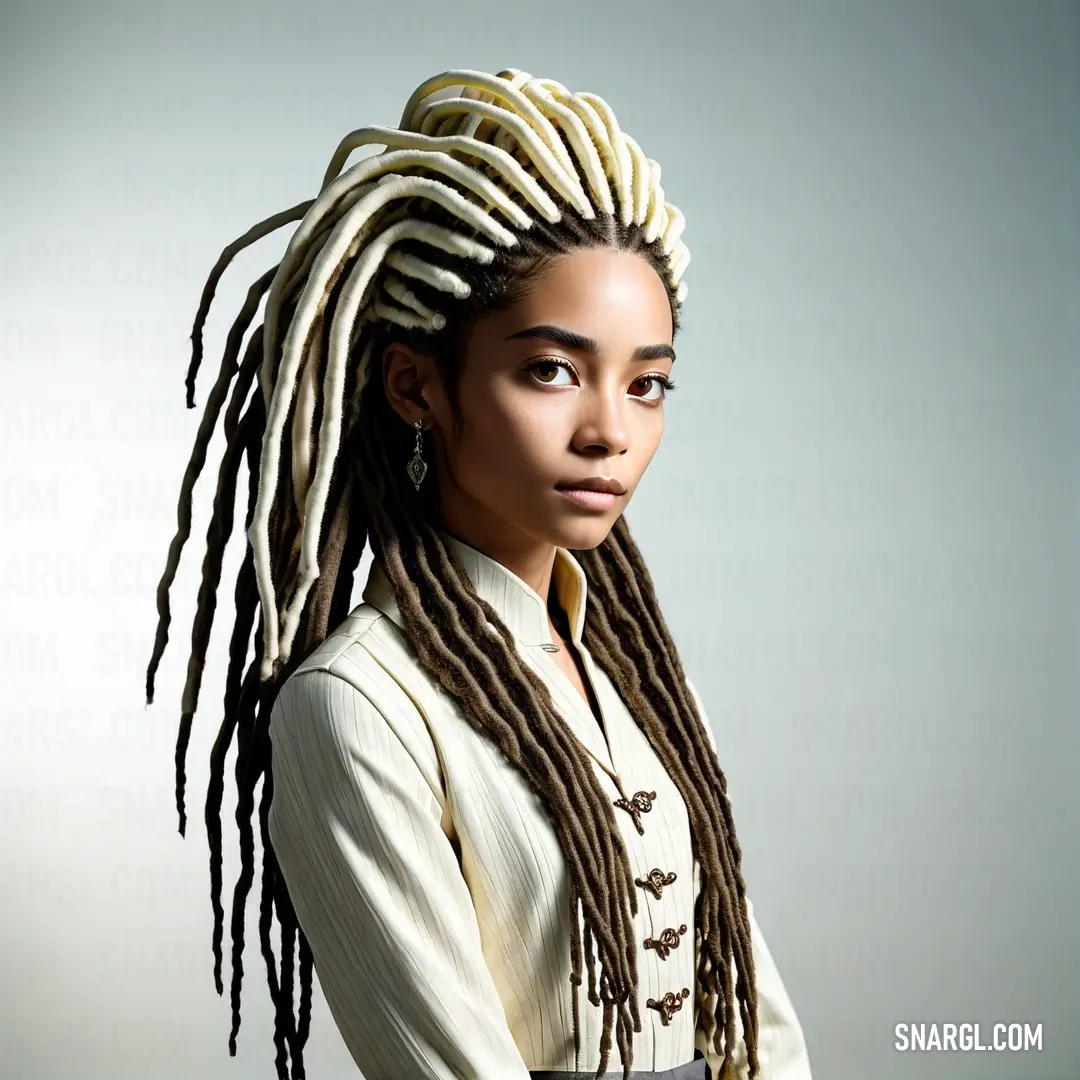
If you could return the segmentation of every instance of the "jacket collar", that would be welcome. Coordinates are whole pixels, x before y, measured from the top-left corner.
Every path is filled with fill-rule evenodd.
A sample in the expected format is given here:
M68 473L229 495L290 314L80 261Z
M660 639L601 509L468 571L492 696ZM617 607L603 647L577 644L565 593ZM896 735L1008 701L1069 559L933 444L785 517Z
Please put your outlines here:
M481 598L491 605L519 643L525 646L553 645L547 613L547 602L533 588L502 564L448 533L442 533ZM587 579L580 565L567 549L557 547L552 579L560 604L567 615L573 643L580 646L587 600ZM404 624L390 582L380 562L374 559L362 596L364 601L379 610L400 627Z

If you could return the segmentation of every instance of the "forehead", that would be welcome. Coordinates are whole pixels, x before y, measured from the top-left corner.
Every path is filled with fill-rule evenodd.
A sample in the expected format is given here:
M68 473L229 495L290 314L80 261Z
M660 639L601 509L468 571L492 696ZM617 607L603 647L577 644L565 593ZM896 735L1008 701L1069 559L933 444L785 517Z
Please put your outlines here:
M528 293L508 309L484 317L486 336L510 334L526 326L543 323L560 325L594 338L599 342L630 343L631 348L641 344L671 343L673 331L671 305L663 280L646 258L635 253L596 249L569 253L555 257L531 284Z

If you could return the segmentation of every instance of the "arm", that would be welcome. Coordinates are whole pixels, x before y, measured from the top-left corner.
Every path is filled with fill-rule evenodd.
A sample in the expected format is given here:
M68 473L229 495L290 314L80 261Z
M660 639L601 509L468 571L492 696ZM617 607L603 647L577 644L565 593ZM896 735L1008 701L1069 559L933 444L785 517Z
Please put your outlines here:
M270 837L299 922L312 949L317 974L331 1012L353 1058L367 1080L528 1080L530 1074L512 1038L496 988L484 959L478 922L453 846L441 826L444 798L436 777L421 768L387 719L354 684L329 671L311 670L285 681L274 708L270 727L274 792L268 820Z
M811 1080L810 1066L803 1033L792 1003L753 912L753 906L748 896L747 901L758 1001L758 1053L761 1080ZM696 1014L699 1018L695 1038L695 1045L706 1055L714 1080L747 1080L749 1075L744 1046L741 1018L736 1014L736 1035L738 1042L733 1059L733 1068L721 1077L718 1073L720 1058L709 1043L701 1016L715 1007L717 995L705 995L698 990L696 994ZM687 679L687 685L698 707L713 752L717 754L717 746L706 711L693 685ZM706 960L707 970L711 970L711 964Z

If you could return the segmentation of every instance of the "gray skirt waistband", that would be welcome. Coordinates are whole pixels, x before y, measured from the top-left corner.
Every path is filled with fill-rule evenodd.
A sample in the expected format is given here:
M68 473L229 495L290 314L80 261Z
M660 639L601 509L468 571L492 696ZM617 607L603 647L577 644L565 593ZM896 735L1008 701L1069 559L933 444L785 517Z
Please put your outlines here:
M630 1080L712 1080L710 1069L703 1053L695 1048L694 1058L690 1061L670 1069L657 1071L641 1070L630 1070ZM594 1080L596 1071L530 1071L531 1080ZM622 1068L603 1074L604 1080L622 1080Z

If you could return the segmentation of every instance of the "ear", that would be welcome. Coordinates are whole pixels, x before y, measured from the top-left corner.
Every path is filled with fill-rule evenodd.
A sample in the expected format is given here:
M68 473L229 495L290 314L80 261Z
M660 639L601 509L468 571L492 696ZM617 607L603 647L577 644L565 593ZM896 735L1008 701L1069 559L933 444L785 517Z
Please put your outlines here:
M433 358L401 342L391 342L384 351L381 359L382 375L387 398L391 406L410 427L418 420L427 427L431 417L431 406L425 391L430 395L433 382L438 376Z

